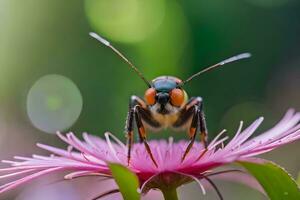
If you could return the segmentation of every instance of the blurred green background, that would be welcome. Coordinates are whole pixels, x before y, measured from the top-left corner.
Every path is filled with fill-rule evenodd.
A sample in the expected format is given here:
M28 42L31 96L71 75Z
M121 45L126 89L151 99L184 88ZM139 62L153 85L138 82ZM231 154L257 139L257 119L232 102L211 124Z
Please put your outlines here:
M232 136L237 128L239 121L243 119L247 125L259 116L265 116L266 120L261 130L272 127L290 106L300 111L300 11L300 2L295 0L240 0L220 1L216 0L204 1L188 0L184 1L166 0L87 0L83 1L35 0L22 1L10 0L0 0L0 142L1 158L8 158L16 154L29 155L38 149L33 146L35 142L39 141L57 145L63 145L53 134L56 130L67 131L71 130L78 134L85 131L100 136L107 130L124 139L124 128L129 98L133 94L142 96L147 86L111 51L88 36L89 31L95 31L110 41L130 59L144 74L149 80L161 75L172 75L184 79L206 67L238 53L251 52L253 58L231 64L197 78L184 87L191 96L203 96L209 131L211 138L224 128L228 129L228 135ZM267 156L284 166L294 175L300 170L299 142ZM171 135L178 139L186 139L186 134L166 131L159 134L149 134L149 138L165 138ZM233 193L237 191L248 191L250 199L261 198L247 190L228 186L227 190ZM189 194L189 199L197 199L198 192ZM240 195L236 196L228 199L240 199Z

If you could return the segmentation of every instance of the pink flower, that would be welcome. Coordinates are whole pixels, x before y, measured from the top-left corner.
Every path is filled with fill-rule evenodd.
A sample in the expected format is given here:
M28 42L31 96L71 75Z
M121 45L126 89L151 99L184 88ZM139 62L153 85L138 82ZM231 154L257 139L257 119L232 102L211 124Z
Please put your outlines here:
M262 122L264 118L259 118L248 127L242 131L243 122L241 122L237 132L233 138L225 145L223 144L229 137L223 136L224 130L210 142L207 152L199 159L199 157L205 148L197 141L185 160L181 163L181 159L186 147L188 141L173 142L172 137L167 140L148 141L158 166L156 167L151 160L143 145L138 143L133 145L131 162L128 168L136 174L139 178L142 192L147 193L151 188L155 188L157 183L164 184L175 184L180 185L192 181L197 181L204 193L205 191L203 184L208 183L215 187L210 178L219 175L224 175L227 173L240 174L240 176L249 177L247 173L236 170L215 171L215 168L238 161L250 159L258 155L272 150L283 145L294 141L300 138L300 113L296 113L292 110L289 110L278 124L274 127L256 137L249 139ZM94 175L98 176L111 177L110 171L107 163L119 163L127 167L127 148L123 143L110 133L105 133L105 140L83 132L83 140L79 140L73 133L69 133L65 136L60 133L57 133L60 138L69 145L67 150L61 149L43 144L36 144L41 148L53 153L49 156L32 155L32 158L15 156L16 161L2 161L12 165L8 168L0 169L0 173L5 173L0 178L23 177L0 186L0 193L13 189L36 178L46 174L62 171L69 172L64 178L69 179L85 176ZM257 187L254 181L252 187Z

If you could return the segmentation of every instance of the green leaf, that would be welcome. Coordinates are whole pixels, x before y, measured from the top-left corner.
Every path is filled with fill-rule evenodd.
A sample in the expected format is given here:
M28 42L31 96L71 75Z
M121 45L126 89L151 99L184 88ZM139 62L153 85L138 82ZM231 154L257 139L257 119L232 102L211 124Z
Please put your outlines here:
M300 172L298 172L298 176L296 181L299 187L300 187Z
M109 164L109 167L114 178L119 187L119 189L124 199L125 200L139 200L140 198L140 194L138 193L139 183L137 176L128 169L125 167L119 164L111 164L113 163Z
M272 200L300 200L300 191L295 181L284 169L277 165L271 162L264 162L257 163L251 162L238 162L245 168L254 176L264 189L268 196Z

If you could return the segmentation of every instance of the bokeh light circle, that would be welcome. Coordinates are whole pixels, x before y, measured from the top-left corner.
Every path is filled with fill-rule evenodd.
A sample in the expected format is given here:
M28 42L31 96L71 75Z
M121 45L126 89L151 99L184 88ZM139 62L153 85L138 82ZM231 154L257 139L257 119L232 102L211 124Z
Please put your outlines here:
M54 133L57 131L62 131L67 129L75 123L79 116L81 112L83 104L82 96L77 86L70 79L60 75L53 74L44 76L35 82L29 91L27 98L27 110L28 116L35 127L45 132L50 133Z
M86 14L91 25L95 31L110 39L117 41L130 43L142 41L152 34L159 26L162 22L164 17L165 11L165 4L164 0L95 0L85 0L85 8Z

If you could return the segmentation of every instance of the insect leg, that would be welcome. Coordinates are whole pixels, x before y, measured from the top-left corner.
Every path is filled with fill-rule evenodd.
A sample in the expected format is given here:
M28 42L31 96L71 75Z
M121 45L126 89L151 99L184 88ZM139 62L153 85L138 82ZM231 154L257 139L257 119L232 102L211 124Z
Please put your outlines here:
M126 128L127 145L128 149L127 154L127 164L129 165L131 157L131 149L133 141L133 124L134 116L134 112L133 108L129 108L131 109L129 110L127 116L126 125L125 130Z
M161 126L161 124L153 118L150 112L147 108L139 107L139 111L138 113L140 120L141 118L142 123L146 123L149 127L156 129L159 129ZM139 142L143 143L143 139L140 134L139 137Z
M196 134L198 127L199 120L198 119L199 115L198 117L198 106L194 105L191 109L193 109L193 114L194 112L191 124L189 130L190 141L183 155L181 162L183 162L186 157L188 154L194 143L196 136Z
M201 102L201 104L199 106L199 110L198 114L200 130L200 139L203 144L204 148L205 148L203 152L202 152L197 160L201 159L203 156L207 151L208 144L207 140L208 134L206 123L205 117L203 109L203 102Z
M139 136L142 142L144 143L146 150L148 153L151 159L155 165L157 168L158 166L154 158L149 145L147 142L146 138L146 134L145 129L142 122L140 115L143 109L138 105L136 105L134 109L135 118L138 131Z
M204 115L203 106L203 102L201 97L197 97L195 98L191 98L187 104L186 105L181 117L179 119L177 123L175 123L175 126L179 126L183 124L184 124L191 112L190 113L191 109L193 112L192 116L193 116L191 124L189 130L189 134L191 139L189 144L183 156L182 161L183 161L189 152L192 147L193 146L198 129L200 130L200 138L205 148L205 150L203 151L198 159L200 159L207 151L207 134L208 136L207 130L206 123Z
M199 106L199 111L198 113L199 119L200 133L200 137L201 141L203 144L205 148L206 149L207 149L208 143L207 141L208 137L208 133L206 124L205 115L203 109L203 102L201 102L201 104Z
M134 107L137 105L145 106L145 104L143 100L136 96L131 96L129 104L129 110L127 114L126 125L125 124L125 129L127 140L128 151L127 154L127 159L128 165L129 165L131 157L131 149L133 142L133 130L134 112Z

